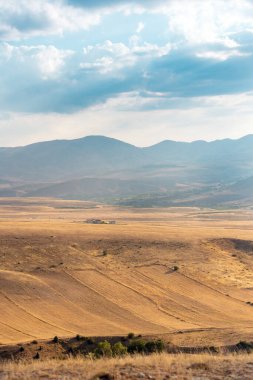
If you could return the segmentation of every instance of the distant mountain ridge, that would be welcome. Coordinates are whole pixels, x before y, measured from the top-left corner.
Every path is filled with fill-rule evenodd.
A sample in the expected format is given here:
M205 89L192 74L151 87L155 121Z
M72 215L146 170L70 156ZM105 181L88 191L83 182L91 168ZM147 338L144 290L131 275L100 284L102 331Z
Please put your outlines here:
M161 195L166 197L165 206L177 201L182 202L181 198L192 204L206 196L210 199L210 191L215 199L214 194L228 193L238 201L238 192L245 199L245 194L250 195L243 185L248 178L253 177L253 135L249 135L237 140L226 139L209 142L200 140L189 143L166 140L149 147L140 148L116 139L100 136L90 136L73 140L59 140L35 143L27 146L10 148L0 148L0 196L52 196L64 198L111 200L119 201L124 203L127 196L127 202L131 204L131 197L138 201L138 197L147 201L147 205L153 205L155 199L161 199ZM242 184L236 186L237 182Z

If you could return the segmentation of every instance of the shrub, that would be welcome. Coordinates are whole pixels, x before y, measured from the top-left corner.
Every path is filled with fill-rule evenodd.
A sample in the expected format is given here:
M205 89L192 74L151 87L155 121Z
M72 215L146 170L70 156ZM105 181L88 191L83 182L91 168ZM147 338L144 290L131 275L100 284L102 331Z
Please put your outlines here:
M209 348L209 352L213 353L217 353L220 351L214 346L210 346Z
M163 341L161 340L157 340L155 341L150 341L146 342L145 347L145 351L148 353L153 353L155 352L160 353L164 350L165 346Z
M95 356L98 357L111 357L112 355L112 351L111 344L107 341L103 341L105 342L99 342L97 347L94 352Z
M22 345L19 349L19 352L24 352L25 350L25 349Z
M128 347L128 352L133 354L134 353L161 353L165 348L164 342L161 340L155 340L145 341L141 339L137 339L133 341L132 341Z
M135 334L131 332L130 332L127 337L129 338L127 339L133 339L135 336Z
M157 352L161 352L165 350L165 345L164 341L163 341L160 339L156 341L156 346Z
M36 360L40 359L40 354L37 352L35 356L32 358Z
M155 341L149 341L145 343L145 351L149 353L157 352L156 351L156 345Z
M123 356L127 354L127 347L122 344L121 342L118 342L113 345L112 350L113 356Z
M95 342L93 338L86 338L86 342L88 345L92 345L96 343Z
M240 350L245 350L243 351L251 352L253 349L253 344L248 342L242 341L240 341L240 342L236 344L236 348Z
M133 341L132 341L128 347L128 352L133 354L134 353L141 353L145 352L145 341L141 340L143 339L138 339Z
M37 340L34 340L30 343L34 344L38 344Z
M81 340L81 337L78 333L76 336L76 340L79 341Z
M53 343L55 343L55 344L59 342L59 339L56 335L53 339Z
M172 271L178 271L179 269L179 267L175 265L175 267L174 265L172 269L174 270Z

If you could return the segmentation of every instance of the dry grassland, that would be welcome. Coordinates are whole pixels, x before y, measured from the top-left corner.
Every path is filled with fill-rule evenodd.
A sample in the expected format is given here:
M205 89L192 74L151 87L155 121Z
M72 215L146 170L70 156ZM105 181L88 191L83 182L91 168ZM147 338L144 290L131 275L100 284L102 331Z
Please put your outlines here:
M34 362L29 364L23 363L9 363L0 367L0 380L23 380L52 379L71 380L69 379L82 380L133 380L138 379L171 380L201 380L212 379L219 380L230 379L251 380L253 373L253 355L229 355L225 356L199 355L169 355L167 354L155 355L145 357L140 356L112 359L102 359L94 361L81 358L70 359L63 361L57 361L53 360L42 362Z
M91 336L124 335L131 331L139 334L154 335L181 346L222 346L237 343L241 340L253 341L253 273L253 210L226 211L202 210L195 208L161 209L135 209L98 205L92 203L48 200L20 199L14 200L2 199L0 203L0 344L13 344L39 339L49 339L56 335L64 337L78 335ZM113 368L113 372L119 377L117 364L113 360L94 363L81 360L71 361L54 364L48 362L33 364L26 368L6 366L0 377L7 379L11 370L20 374L13 378L32 378L29 371L43 371L53 376L54 371L63 371L61 379L69 378L68 370L76 379L85 368L85 373L93 373L93 368ZM143 372L148 362L156 368L172 367L188 376L195 371L188 365L203 358L186 357L182 360L166 356L152 358L125 359L134 365L134 360L138 361L138 371ZM252 357L242 356L236 358L208 357L206 364L213 367L218 379L223 378L220 371L231 369L246 376L233 378L248 379L247 374L252 368ZM116 225L90 225L83 222L88 218L98 218L106 220L116 220Z

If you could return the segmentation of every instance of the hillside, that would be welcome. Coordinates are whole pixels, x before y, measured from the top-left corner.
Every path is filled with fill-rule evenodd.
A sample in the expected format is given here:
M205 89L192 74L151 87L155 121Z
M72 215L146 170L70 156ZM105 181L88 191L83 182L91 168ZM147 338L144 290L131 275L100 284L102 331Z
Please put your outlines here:
M196 209L160 210L131 210L77 203L51 201L47 204L29 200L23 205L21 199L17 205L1 204L0 244L0 301L1 307L0 344L51 338L55 336L72 336L79 334L86 336L125 335L131 331L143 334L161 335L175 343L184 345L233 344L251 337L253 325L253 307L246 302L253 302L252 262L252 214L232 213L228 222L228 215L200 212ZM91 216L106 219L116 219L117 225L89 225L82 221Z
M151 147L141 148L113 139L100 136L91 136L77 140L44 142L22 147L0 149L0 196L35 196L56 197L64 199L88 199L132 206L169 206L178 205L218 207L250 206L252 202L252 192L248 191L247 182L252 178L253 168L253 134L237 140L223 140L210 142L198 141L190 143L169 141L164 141Z

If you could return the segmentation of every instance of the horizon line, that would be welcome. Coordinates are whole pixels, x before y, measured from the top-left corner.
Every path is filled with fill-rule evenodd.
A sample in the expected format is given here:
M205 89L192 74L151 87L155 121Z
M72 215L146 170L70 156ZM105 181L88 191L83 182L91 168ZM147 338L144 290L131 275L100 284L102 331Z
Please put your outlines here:
M114 140L125 144L133 146L137 148L142 149L153 147L157 145L161 144L165 142L180 143L191 144L200 142L209 144L210 143L226 141L226 140L233 141L238 141L243 139L249 137L253 136L253 132L252 134L243 135L243 136L236 138L224 138L209 140L199 139L190 141L176 140L165 139L153 144L145 146L139 146L117 138L104 135L97 134L91 135L87 135L82 137L66 139L62 138L63 139L57 139L37 141L23 145L5 146L0 146L0 149L10 149L23 148L35 145L47 143L60 142L68 142L82 140L90 138L101 138L110 140Z

